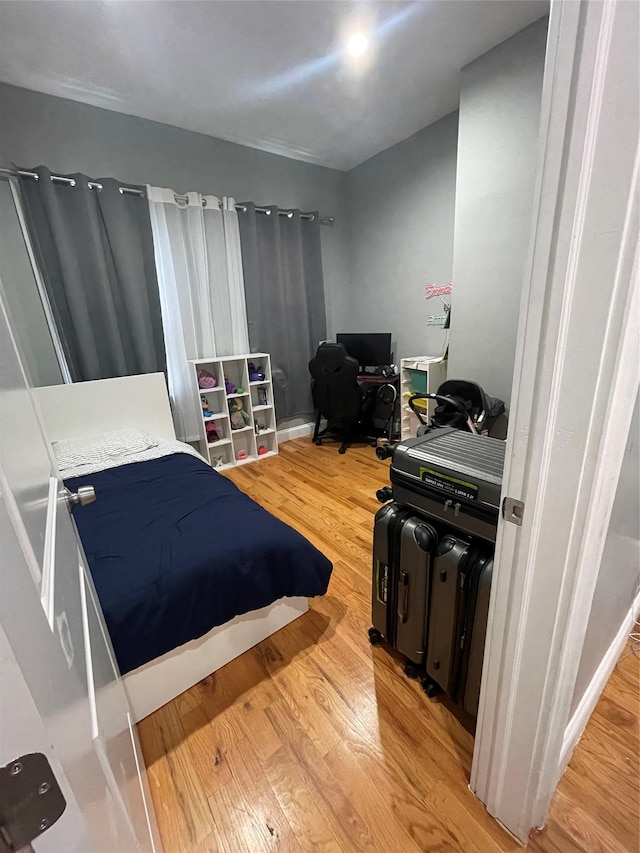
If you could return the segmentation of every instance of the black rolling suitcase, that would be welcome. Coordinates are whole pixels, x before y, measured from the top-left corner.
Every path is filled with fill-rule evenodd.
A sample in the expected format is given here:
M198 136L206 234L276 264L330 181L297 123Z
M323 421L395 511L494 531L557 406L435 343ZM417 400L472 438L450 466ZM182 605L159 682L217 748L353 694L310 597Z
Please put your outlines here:
M464 689L461 693L460 701L464 710L476 717L478 712L480 691L488 618L493 566L493 555L484 565L478 580L475 597L475 612L469 622L471 629L470 643L466 643L467 655Z
M426 665L427 674L435 682L470 715L477 716L493 563L492 551L484 545L461 538L448 532L439 542L434 558Z
M377 496L380 501L393 499L394 513L437 528L439 541L432 556L432 571L428 613L426 618L427 634L426 654L421 657L425 664L426 675L422 683L428 695L432 695L436 684L473 719L477 716L489 603L494 547L498 520L505 447L504 442L445 427L435 428L418 438L405 440L392 449L391 486L380 489ZM386 612L375 615L375 576L374 572L374 625L386 637L383 626ZM390 642L394 643L394 628L390 625ZM375 571L376 538L374 534L374 567ZM380 541L379 550L384 552L386 545ZM389 456L388 450L379 457Z
M418 438L405 440L394 448L390 476L394 501L400 505L458 530L465 536L479 537L493 543L496 537L503 472L505 448L504 442L484 436L473 435L451 428L437 428Z
M428 623L432 557L437 545L437 532L430 523L393 503L380 508L375 518L373 556L372 627L368 633L373 645L384 639L407 658L406 673L416 677L425 661Z

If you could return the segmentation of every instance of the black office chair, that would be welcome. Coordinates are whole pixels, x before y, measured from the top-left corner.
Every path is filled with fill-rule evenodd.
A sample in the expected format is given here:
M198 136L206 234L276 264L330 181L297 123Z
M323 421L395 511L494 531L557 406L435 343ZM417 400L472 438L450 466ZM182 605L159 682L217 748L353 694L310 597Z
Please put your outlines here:
M309 368L312 378L312 394L316 415L316 421L313 442L321 446L323 437L336 436L343 438L339 453L344 454L348 446L354 441L360 439L370 443L372 439L367 426L368 416L365 396L357 380L359 369L357 360L349 356L341 343L324 343L319 346L316 354L309 363ZM320 425L323 416L327 422L327 426L321 432Z

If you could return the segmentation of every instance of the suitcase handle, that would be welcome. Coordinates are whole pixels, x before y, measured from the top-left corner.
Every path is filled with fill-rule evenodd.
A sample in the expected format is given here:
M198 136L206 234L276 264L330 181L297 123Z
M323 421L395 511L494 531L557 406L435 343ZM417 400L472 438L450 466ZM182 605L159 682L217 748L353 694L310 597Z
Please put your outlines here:
M402 592L399 596L398 605L398 617L402 623L406 623L408 616L409 581L409 573L403 570L400 574L399 582L402 588Z

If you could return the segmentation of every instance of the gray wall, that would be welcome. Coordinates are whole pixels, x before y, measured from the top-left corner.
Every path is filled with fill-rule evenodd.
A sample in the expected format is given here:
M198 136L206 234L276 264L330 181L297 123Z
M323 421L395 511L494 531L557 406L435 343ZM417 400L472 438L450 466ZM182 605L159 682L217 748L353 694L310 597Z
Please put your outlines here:
M453 274L452 324L448 376L478 381L490 395L510 401L520 298L531 227L533 189L535 180L538 131L547 27L548 20L544 18L523 30L462 69L460 102Z
M336 227L322 227L323 261L329 330L333 333L334 319L344 311L344 295L348 290L348 230L345 173L309 164L162 124L0 83L0 150L4 158L0 166L9 166L13 162L23 166L45 165L62 173L81 171L95 177L112 176L126 182L170 187L181 193L190 190L247 200L309 210L319 209L321 214L336 217Z
M329 337L340 331L392 331L396 361L406 355L439 353L444 336L439 328L425 326L428 314L441 314L441 301L424 299L425 285L454 283L449 375L479 380L490 393L509 401L520 291L528 244L546 27L546 18L521 32L462 70L461 115L451 114L345 174L158 123L6 85L0 84L0 149L4 164L44 165L61 172L83 171L95 177L114 176L128 182L169 186L182 193L188 189L312 210L337 217L336 227L321 229Z
M456 175L457 113L453 113L353 169L347 174L351 232L351 288L338 331L391 331L395 342L395 361L405 356L440 353L444 334L439 328L426 326L427 315L442 313L442 302L435 298L425 302L425 286L430 283L445 284L451 281L453 254L453 231Z
M640 419L639 410L640 398L637 397L629 435L625 450L624 459L605 543L572 701L571 714L575 711L594 675L625 619L640 588Z

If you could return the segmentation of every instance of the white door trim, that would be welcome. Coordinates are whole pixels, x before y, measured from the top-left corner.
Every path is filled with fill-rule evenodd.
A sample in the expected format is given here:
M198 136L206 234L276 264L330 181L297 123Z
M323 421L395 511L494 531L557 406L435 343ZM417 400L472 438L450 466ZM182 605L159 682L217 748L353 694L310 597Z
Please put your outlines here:
M565 731L560 759L557 774L558 780L563 773L595 707L605 686L617 664L628 640L629 635L634 629L634 625L640 611L640 592L636 597L624 621L597 669L582 698L574 712Z
M550 14L542 94L537 175L534 192L533 233L521 300L503 481L511 497L522 498L529 452L529 433L534 404L535 381L528 381L524 367L537 364L541 347L544 299L551 259L561 181L565 137L568 121L580 15L580 3L561 4L553 3ZM498 725L504 725L506 701L499 705L500 695L508 689L508 684L503 685L503 671L513 670L515 650L504 640L514 632L513 619L508 627L510 610L526 599L523 579L516 576L513 568L518 540L527 529L500 523L498 530L479 708L470 786L494 816L499 802L495 792L501 761L497 753Z
M557 781L573 689L640 376L637 267L638 197L637 147L633 175L625 173L626 187L605 213L602 204L610 167L612 180L626 169L637 143L627 131L634 117L621 126L621 158L616 157L602 117L616 87L624 84L619 57L611 48L614 26L620 35L625 2L552 2L542 104L540 157L529 271L523 294L505 472L505 493L526 503L522 527L500 524L471 786L489 810L524 844L532 827L542 825ZM622 235L602 248L603 231L598 229L600 208L611 221L623 220ZM596 269L602 269L603 257L614 283L596 281Z

